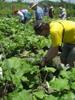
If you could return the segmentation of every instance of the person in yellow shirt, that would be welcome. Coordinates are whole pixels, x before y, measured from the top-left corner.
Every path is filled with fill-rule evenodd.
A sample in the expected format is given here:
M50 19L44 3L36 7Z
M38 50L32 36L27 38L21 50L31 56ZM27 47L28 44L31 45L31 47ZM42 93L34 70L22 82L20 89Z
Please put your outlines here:
M62 52L60 57L61 59L61 63L66 64L64 65L69 64L70 66L74 66L75 58L75 22L66 20L55 20L57 21L53 21L50 23L42 23L36 24L34 27L34 31L35 29L36 34L42 35L46 37L50 35L51 35L52 44L47 53L45 56L46 57L43 57L41 64L43 66L45 65L57 55L59 50L59 47L63 44Z

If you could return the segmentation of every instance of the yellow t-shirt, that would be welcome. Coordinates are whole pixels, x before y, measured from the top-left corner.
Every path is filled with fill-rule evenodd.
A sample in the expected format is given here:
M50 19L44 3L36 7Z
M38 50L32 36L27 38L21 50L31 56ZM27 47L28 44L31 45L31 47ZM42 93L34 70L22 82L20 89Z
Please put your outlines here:
M66 20L58 20L56 21L52 21L50 24L50 32L52 41L52 45L53 47L60 46L61 46L63 40L63 43L75 44L75 22Z

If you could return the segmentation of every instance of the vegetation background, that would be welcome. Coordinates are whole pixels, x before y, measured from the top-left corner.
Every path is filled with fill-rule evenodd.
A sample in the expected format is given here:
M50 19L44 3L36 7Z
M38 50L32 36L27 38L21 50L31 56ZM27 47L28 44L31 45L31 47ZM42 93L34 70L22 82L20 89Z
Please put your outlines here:
M42 36L36 36L34 31L33 29L33 25L32 21L30 21L25 24L20 23L17 18L13 15L13 11L17 9L25 8L29 9L30 4L19 2L21 1L17 2L9 3L5 2L2 0L2 2L0 2L0 100L75 100L75 68L70 68L68 65L67 67L63 66L54 66L50 64L46 66L43 68L39 69L40 65L39 64L41 57L43 57L46 53L51 44L51 42L50 37L46 38ZM40 2L39 5L44 6L46 3L48 6L52 5L54 6L55 14L54 19L57 19L58 17L59 9L57 8L61 5L65 5L64 6L67 10L68 15L68 19L73 20L75 20L75 4L72 4L64 2L59 3L49 2L45 0L44 2ZM46 18L44 19L47 21L52 19Z
M10 3L12 2L4 2L2 1L4 0L0 1L0 16L1 16L5 15L3 16L12 15L14 10L24 8L29 8L30 5L27 3L22 3L21 1L15 2ZM44 0L45 1L41 1L39 4L42 6L47 5L48 6L53 5L54 7L55 17L58 17L59 10L59 6L65 5L63 6L66 8L68 17L72 17L70 18L75 17L75 4L71 3L68 3L61 0L61 2L52 2Z

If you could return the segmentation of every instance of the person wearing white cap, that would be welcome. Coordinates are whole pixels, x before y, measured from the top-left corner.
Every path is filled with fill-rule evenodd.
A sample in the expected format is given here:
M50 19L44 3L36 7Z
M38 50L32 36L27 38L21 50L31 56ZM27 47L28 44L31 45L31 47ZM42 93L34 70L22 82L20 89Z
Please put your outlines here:
M34 3L31 7L31 9L35 10L35 17L36 21L38 21L42 20L43 16L44 16L44 12L42 8L37 5L37 3Z
M60 11L59 18L64 19L68 18L67 17L66 9L63 7L59 7Z

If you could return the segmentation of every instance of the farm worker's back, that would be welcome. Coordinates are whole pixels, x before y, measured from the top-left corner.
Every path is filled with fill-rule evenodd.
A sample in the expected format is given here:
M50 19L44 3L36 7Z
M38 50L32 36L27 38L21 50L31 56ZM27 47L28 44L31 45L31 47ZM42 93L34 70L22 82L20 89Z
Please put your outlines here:
M75 62L75 22L67 20L55 20L57 21L53 21L50 23L41 23L35 26L34 28L36 33L40 35L42 35L46 37L49 37L47 36L51 35L52 44L49 49L47 53L43 59L42 60L41 65L44 66L56 56L57 56L57 55L59 51L59 47L62 46L62 51L60 56L61 60L61 64L62 63L66 65L68 64L73 67Z
M71 44L75 44L75 22L71 21L61 20L57 20L59 21L54 21L50 23L50 32L52 40L52 44L54 47L59 46L61 46L62 42L65 43Z
M37 8L35 12L36 18L36 20L39 20L43 18L44 14L43 9L41 7L37 6Z

